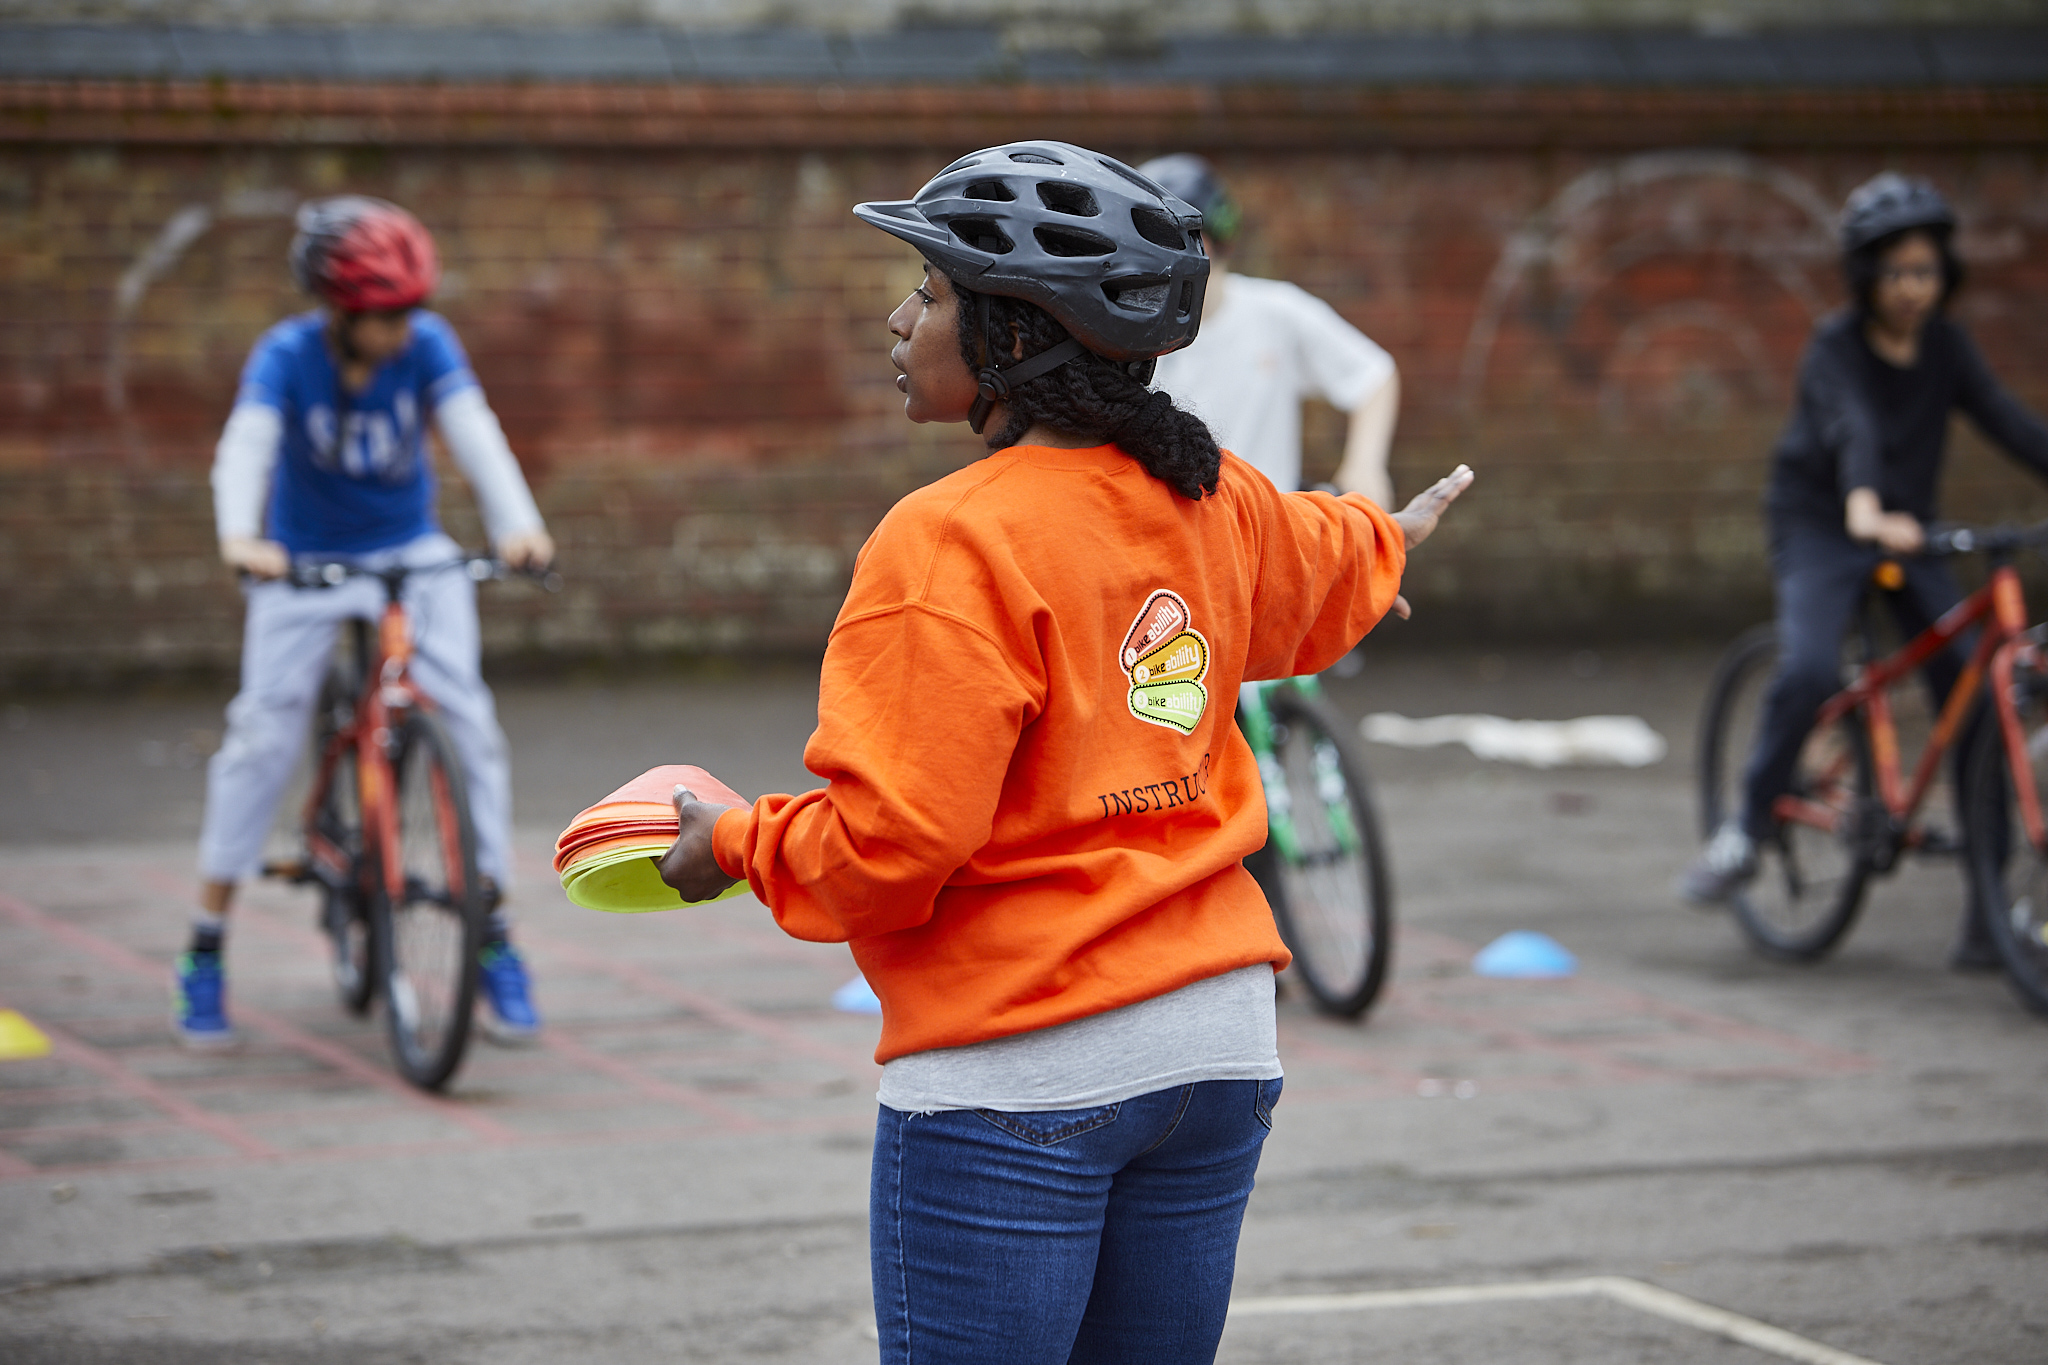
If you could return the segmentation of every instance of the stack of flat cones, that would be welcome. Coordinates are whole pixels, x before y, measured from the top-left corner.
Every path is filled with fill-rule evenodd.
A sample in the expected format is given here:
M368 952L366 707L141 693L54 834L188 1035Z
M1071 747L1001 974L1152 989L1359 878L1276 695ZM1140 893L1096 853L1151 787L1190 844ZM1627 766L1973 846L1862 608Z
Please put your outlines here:
M680 908L686 902L661 880L655 863L676 840L680 828L671 793L679 784L706 802L744 807L752 804L705 771L692 765L665 765L649 770L577 815L558 838L554 863L568 900L582 907L616 913L637 913ZM740 880L718 899L747 891L747 883Z

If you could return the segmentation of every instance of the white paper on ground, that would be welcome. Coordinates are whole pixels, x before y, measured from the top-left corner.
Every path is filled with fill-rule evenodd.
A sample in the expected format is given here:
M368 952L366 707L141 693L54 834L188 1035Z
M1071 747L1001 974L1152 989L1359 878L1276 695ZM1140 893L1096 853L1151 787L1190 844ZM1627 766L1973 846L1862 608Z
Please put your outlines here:
M1461 742L1478 757L1542 768L1576 765L1643 767L1659 762L1669 750L1666 741L1639 716L1589 716L1566 721L1513 720L1485 714L1449 715L1413 719L1393 713L1372 713L1360 721L1360 732L1367 740L1414 749Z

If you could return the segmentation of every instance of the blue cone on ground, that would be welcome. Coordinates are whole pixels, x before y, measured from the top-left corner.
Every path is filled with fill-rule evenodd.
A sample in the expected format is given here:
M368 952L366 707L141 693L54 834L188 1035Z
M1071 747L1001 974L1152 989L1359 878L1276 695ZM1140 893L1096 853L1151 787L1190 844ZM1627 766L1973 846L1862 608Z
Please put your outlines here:
M1575 956L1547 935L1533 931L1514 931L1503 935L1479 951L1473 958L1472 967L1477 976L1522 979L1564 978L1576 974L1577 962Z

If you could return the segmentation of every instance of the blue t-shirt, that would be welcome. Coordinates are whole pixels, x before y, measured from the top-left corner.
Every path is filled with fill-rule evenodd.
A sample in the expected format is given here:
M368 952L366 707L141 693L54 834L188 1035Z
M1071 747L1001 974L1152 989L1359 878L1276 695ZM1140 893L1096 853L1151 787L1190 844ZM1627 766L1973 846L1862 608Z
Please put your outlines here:
M237 401L272 407L282 416L283 435L266 516L267 534L293 553L359 554L400 544L437 530L434 478L424 443L426 421L442 400L478 383L452 327L440 315L422 309L412 313L410 341L404 350L378 368L363 391L345 395L325 338L325 316L315 311L280 321L260 338L246 362Z

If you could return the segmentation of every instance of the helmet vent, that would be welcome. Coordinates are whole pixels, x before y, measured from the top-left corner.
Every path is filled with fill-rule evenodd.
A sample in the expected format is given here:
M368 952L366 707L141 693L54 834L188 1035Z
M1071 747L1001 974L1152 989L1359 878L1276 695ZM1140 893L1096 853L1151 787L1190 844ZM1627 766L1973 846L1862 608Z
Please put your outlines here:
M1012 162L1031 164L1058 165L1064 165L1064 162L1050 155L1031 151L1017 151L1009 153L1009 158Z
M1013 202L1016 198L1015 192L1006 184L999 180L990 180L974 181L965 188L964 197L977 200L997 202Z
M1077 216L1092 217L1100 214L1100 208L1093 194L1083 186L1054 181L1038 183L1037 189L1040 200L1048 208L1054 211Z
M1034 236L1042 248L1049 254L1056 257L1076 257L1107 256L1115 254L1117 246L1113 240L1101 234L1084 229L1050 225L1041 225L1034 228Z
M973 248L994 255L1006 255L1014 249L1014 244L1000 229L994 220L986 218L958 218L951 221L948 225L956 237Z
M986 252L991 256L1008 256L1019 245L1004 234L1004 229L995 225L995 219L954 219L945 225L951 229L953 235L978 252Z
M1132 219L1135 228L1144 239L1153 244L1171 250L1186 249L1186 240L1175 220L1162 210L1141 205L1132 208Z
M1182 283L1178 308L1178 315L1181 320L1185 320L1192 315L1194 308L1194 282L1189 280Z
M1166 302L1171 281L1154 278L1134 278L1104 283L1103 290L1110 302L1120 308L1155 315Z

